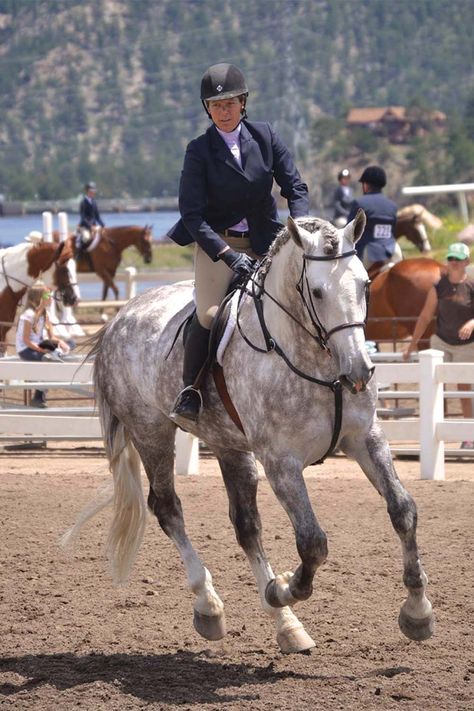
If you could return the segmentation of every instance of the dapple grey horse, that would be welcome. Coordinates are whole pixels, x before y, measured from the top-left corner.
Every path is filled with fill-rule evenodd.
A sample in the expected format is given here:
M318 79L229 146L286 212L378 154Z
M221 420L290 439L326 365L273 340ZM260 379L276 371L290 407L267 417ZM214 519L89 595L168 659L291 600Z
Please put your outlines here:
M228 392L243 424L243 434L226 412L211 377L203 387L204 407L197 425L187 427L214 451L221 468L230 503L230 515L239 542L247 556L256 579L263 610L274 619L278 645L283 652L301 652L315 645L291 609L312 594L314 574L327 557L327 539L313 512L303 477L303 468L323 457L335 444L349 456L355 458L377 491L385 498L392 524L401 540L407 598L400 611L399 624L404 634L415 641L431 637L434 625L433 609L425 594L427 579L420 562L416 542L417 507L396 476L388 444L376 419L376 385L371 378L373 368L365 349L363 328L366 311L367 274L353 249L365 226L365 214L360 210L354 221L341 230L318 218L290 218L241 296L237 325L222 358ZM126 580L141 541L147 513L140 478L140 459L149 479L148 505L180 554L194 598L194 626L205 639L220 639L225 633L224 607L204 566L186 534L181 505L175 492L173 470L175 425L168 417L181 384L183 348L180 326L192 310L192 283L185 282L145 292L132 300L100 333L91 353L95 354L95 387L108 457L114 479L114 515L107 548L117 582ZM294 571L274 575L262 544L260 519L256 501L258 477L256 459L262 463L266 476L293 525L300 564ZM103 500L87 509L64 538L69 541L87 520L108 502Z

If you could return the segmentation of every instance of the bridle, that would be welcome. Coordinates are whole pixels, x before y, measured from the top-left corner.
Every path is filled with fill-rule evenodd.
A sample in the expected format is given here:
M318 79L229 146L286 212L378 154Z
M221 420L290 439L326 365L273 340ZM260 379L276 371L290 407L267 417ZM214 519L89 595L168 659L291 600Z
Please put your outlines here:
M356 250L352 250L336 255L329 255L319 256L303 253L303 262L300 277L295 287L302 301L304 307L314 328L314 334L281 303L265 289L265 281L272 259L264 258L255 272L241 288L238 305L236 323L240 334L245 342L254 350L261 353L268 353L274 351L296 375L308 381L330 389L334 393L335 403L335 419L332 439L327 452L314 464L320 464L331 454L336 447L340 432L342 421L342 384L339 379L327 380L316 378L302 371L294 365L275 339L270 333L265 321L262 297L265 295L296 323L321 347L330 355L329 340L334 333L347 328L364 328L367 320L370 281L366 283L365 291L366 307L366 315L364 321L345 323L336 326L329 330L324 327L319 318L310 291L306 270L306 261L331 261L348 258L356 254ZM265 343L265 348L261 348L252 343L243 332L239 319L240 305L244 295L249 295L253 300ZM306 298L304 292L305 283L309 298L309 303Z

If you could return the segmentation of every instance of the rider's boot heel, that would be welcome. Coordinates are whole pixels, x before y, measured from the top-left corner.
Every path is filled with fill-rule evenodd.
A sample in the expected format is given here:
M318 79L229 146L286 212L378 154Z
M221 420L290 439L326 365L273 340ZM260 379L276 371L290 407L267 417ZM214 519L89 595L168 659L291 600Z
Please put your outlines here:
M170 414L170 419L181 418L189 420L193 422L197 422L203 403L200 389L194 385L204 365L208 355L208 348L210 331L201 326L195 313L192 319L186 334L184 355L183 372L183 380L185 387L179 394L177 399Z

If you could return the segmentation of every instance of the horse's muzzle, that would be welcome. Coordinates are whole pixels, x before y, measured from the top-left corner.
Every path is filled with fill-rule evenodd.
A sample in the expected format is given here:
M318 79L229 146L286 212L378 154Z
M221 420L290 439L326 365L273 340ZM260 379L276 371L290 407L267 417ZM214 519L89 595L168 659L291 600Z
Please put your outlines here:
M366 390L368 383L372 377L375 370L375 366L371 366L373 367L367 369L367 373L363 376L358 378L354 380L347 375L340 375L339 380L343 386L353 394L357 394Z

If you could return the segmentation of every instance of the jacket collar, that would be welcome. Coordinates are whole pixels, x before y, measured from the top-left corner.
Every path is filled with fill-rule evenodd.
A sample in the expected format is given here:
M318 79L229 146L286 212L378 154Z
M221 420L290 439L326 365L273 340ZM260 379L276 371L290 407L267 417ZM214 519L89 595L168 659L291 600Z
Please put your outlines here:
M211 147L217 158L224 161L228 166L245 176L245 170L248 156L250 152L252 145L254 139L247 128L243 120L241 124L240 140L242 164L243 168L239 166L231 154L227 146L218 132L214 124L206 131L208 135Z

